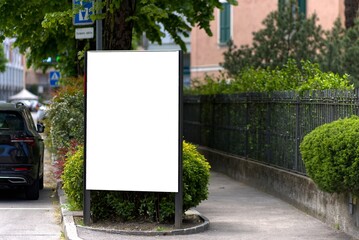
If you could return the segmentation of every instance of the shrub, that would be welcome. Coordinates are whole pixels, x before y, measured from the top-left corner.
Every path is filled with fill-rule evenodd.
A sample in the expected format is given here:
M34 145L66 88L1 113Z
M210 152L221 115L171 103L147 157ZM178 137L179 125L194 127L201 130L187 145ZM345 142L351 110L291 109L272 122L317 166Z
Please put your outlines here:
M77 145L84 143L84 101L83 78L79 77L77 78L62 78L61 81L60 86L57 90L47 113L47 117L44 122L46 126L45 131L48 136L46 139L46 143L47 149L54 153L56 153L57 157L55 164L56 169L55 172L55 177L59 178L62 175L63 167L66 161L67 155L73 153Z
M83 91L79 91L75 93L67 93L60 96L55 97L48 113L48 121L50 125L50 134L52 147L57 150L57 149L65 147L69 147L70 141L76 139L80 143L84 143L84 96Z
M137 219L148 220L160 222L169 221L174 218L175 208L174 203L175 193L131 192L95 191L91 191L91 209L94 220L103 219L118 219L123 221ZM210 167L203 155L199 154L195 147L191 144L183 142L183 183L184 187L183 202L183 210L185 211L192 207L196 206L208 197L208 191L209 173ZM81 208L83 203L83 147L80 147L76 153L69 157L66 163L63 175L64 189L68 197L70 206L77 208Z
M359 116L353 116L353 117L339 120L327 124L321 125L305 136L300 146L300 149L307 173L318 186L322 190L332 193L341 193L350 192L357 195L359 192L359 134Z
M347 75L340 76L340 75L329 72L323 72L319 69L319 65L308 61L302 61L299 67L294 60L289 59L284 66L273 69L268 68L264 69L260 68L247 68L242 70L238 75L234 76L230 81L226 80L224 75L214 81L211 77L206 77L204 84L199 84L190 89L186 89L185 94L231 94L247 92L268 92L293 90L300 93L307 90L322 90L329 89L352 90L353 88L348 79Z
M79 145L79 143L74 139L75 140L71 140L70 145L69 147L59 148L57 152L57 155L56 160L54 163L55 170L54 171L54 175L56 179L60 179L63 173L64 167L66 161L68 156L71 156L76 152Z
M74 210L81 209L83 204L83 172L84 150L84 146L79 146L75 152L68 157L64 165L64 170L62 175L63 183L63 188L67 195L70 208Z
M203 200L207 199L208 193L209 171L210 167L204 156L199 153L194 145L184 142L183 145L183 177L184 205L184 209L187 210L192 207L196 206Z
M49 137L47 142L47 147L56 152L60 149L69 148L72 140L75 140L80 143L84 143L84 103L83 78L73 78L67 79L61 79L61 86L57 91L53 99L47 114L46 125L47 126L46 130Z

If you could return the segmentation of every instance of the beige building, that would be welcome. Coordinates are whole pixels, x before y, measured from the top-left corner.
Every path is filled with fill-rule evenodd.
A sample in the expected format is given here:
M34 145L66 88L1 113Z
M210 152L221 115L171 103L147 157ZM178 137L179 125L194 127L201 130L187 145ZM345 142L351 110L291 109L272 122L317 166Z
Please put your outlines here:
M34 70L36 69L30 68L26 68L25 73L25 80L26 88L31 90L32 92L37 94L37 95L41 96L46 99L51 98L51 89L49 83L49 71L48 69L45 73L40 69Z
M206 75L217 75L221 69L219 63L223 61L223 54L227 49L227 41L231 38L236 46L246 45L251 45L252 41L253 33L263 28L262 22L270 12L278 10L279 5L288 0L238 0L238 6L232 6L223 1L224 10L216 9L214 13L215 19L211 24L211 29L214 37L208 37L204 30L198 28L194 28L191 33L191 56L190 60L191 64L191 79L200 79ZM300 11L308 16L316 13L318 20L323 29L331 29L336 19L340 18L344 24L344 0L298 0Z
M5 72L0 73L0 101L7 101L9 97L21 91L24 87L24 72L25 60L22 54L21 55L18 48L14 46L15 39L11 38L4 38L6 39L2 42L4 49L5 56L7 60Z

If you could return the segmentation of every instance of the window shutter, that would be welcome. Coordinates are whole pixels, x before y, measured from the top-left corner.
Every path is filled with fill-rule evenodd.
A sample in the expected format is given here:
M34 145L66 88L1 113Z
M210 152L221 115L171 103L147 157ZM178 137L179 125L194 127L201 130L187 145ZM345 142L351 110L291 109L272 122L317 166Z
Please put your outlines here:
M306 0L298 0L298 9L300 14L305 17L306 15Z
M226 44L230 39L230 23L231 25L230 18L230 4L228 3L223 3L223 8L220 12L220 43L222 44Z

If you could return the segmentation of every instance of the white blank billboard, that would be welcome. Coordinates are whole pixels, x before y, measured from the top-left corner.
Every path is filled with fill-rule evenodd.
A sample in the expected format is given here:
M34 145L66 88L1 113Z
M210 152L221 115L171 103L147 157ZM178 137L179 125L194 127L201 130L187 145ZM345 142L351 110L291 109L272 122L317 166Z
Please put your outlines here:
M163 192L178 192L179 138L179 78L180 64L179 51L157 52L135 51L88 51L87 56L87 90L86 149L86 190L148 191Z

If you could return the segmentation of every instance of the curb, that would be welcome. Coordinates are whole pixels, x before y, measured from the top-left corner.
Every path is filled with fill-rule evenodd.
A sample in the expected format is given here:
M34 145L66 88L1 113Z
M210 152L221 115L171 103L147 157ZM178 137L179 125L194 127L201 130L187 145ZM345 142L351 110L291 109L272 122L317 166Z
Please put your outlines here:
M160 231L133 231L112 229L96 228L91 227L87 226L78 226L76 227L99 232L103 232L121 235L147 236L163 236L180 235L184 235L195 234L203 232L209 229L209 220L198 212L198 211L192 209L190 210L192 214L196 215L203 220L203 223L197 226L188 228Z
M209 229L210 222L206 217L201 214L196 210L192 209L188 210L189 214L196 215L203 220L203 223L197 226L188 228L163 231L133 231L110 229L99 228L95 228L88 226L76 226L74 220L74 216L82 216L82 212L76 212L67 210L66 206L67 202L67 198L66 195L62 189L62 185L61 181L57 181L57 191L59 199L61 210L62 219L61 221L62 225L62 229L66 240L83 240L78 235L77 228L81 228L99 232L103 232L121 235L149 236L155 236L178 235L186 235L200 233L205 231Z
M61 221L62 225L62 229L65 236L65 239L70 240L82 240L82 239L78 237L77 230L73 217L75 212L70 211L66 209L67 199L65 194L63 190L62 189L62 185L61 181L57 181L57 191L59 199L61 210L62 219Z

